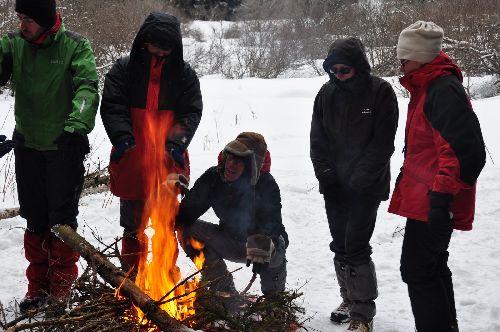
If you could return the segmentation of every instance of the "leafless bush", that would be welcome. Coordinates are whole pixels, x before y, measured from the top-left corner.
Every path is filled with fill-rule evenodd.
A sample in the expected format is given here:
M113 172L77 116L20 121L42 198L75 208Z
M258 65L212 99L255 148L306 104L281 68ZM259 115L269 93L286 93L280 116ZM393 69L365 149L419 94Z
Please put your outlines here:
M226 39L237 39L241 37L242 32L238 25L239 24L232 24L234 25L230 25L227 29L225 29L223 36Z
M203 42L205 41L205 37L203 33L200 29L194 28L193 28L188 24L181 24L181 26L182 34L183 38L189 37L187 38L192 38L196 41L199 42Z
M174 9L166 6L164 1L160 0L146 0L142 1L128 0L108 0L104 1L100 0L59 0L58 5L62 13L64 25L69 29L82 34L91 41L97 64L100 84L104 84L104 76L117 58L126 54L129 52L132 42L140 26L147 15L153 10L176 13Z
M152 10L168 11L184 21L179 3L193 7L202 18L219 17L216 11L231 7L232 15L236 9L242 21L227 25L222 24L209 36L204 36L203 32L183 24L183 35L190 38L185 57L201 75L218 73L228 78L251 76L270 78L275 77L306 63L310 64L319 75L325 74L318 64L326 56L329 45L336 39L357 35L364 43L374 73L381 76L391 76L399 74L399 65L396 59L395 49L400 31L417 20L431 20L442 26L445 32L444 50L458 63L467 75L500 75L500 0L443 0L439 1L421 0L386 0L376 1L354 0L244 0L239 8L239 0L230 1L152 0L137 1L133 0L58 0L66 27L84 35L91 40L95 53L101 81L104 75L116 58L128 52L132 41L144 17ZM0 35L16 28L17 20L13 11L15 0L1 0L0 5ZM212 11L203 13L201 9Z
M253 20L234 24L229 28L232 36L239 35L239 39L226 39L228 28L224 28L223 24L213 29L212 38L206 54L206 64L207 72L221 74L227 78L241 78L247 76L265 78L275 78L301 63L300 51L293 31L287 21L273 21Z

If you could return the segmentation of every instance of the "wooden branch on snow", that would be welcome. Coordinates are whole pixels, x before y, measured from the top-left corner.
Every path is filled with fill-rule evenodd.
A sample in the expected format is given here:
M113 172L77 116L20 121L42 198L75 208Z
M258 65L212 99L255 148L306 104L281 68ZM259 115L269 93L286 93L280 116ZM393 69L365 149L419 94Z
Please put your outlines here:
M110 190L107 184L108 176L103 176L99 174L91 173L85 177L84 188L81 195L82 197L99 193L104 192ZM19 215L19 206L14 208L9 208L0 210L0 220L7 219L15 217Z
M80 253L82 257L95 266L98 273L104 280L116 288L120 287L120 294L128 297L143 311L147 318L157 326L161 331L191 331L189 329L170 316L157 305L155 301L148 296L130 280L124 276L123 271L118 268L113 264L88 242L70 227L66 225L57 225L52 228L52 232L72 248Z

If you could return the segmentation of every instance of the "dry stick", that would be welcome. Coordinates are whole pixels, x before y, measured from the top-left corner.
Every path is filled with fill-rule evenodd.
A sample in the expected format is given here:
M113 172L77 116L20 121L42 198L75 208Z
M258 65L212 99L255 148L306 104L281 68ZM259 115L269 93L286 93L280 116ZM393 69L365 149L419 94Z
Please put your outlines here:
M100 317L100 321L95 321L97 322L87 324L83 327L73 332L80 332L91 331L98 327L98 326L102 324L102 320L104 320L108 318L112 318L116 316L115 315L114 313L110 313Z
M200 273L204 269L200 269L200 270L193 273L187 277L182 281L179 283L163 296L158 300L155 302L160 305L165 303L169 301L162 302L162 301L175 291L178 288L183 285L190 279ZM189 293L186 293L179 297L183 297L187 295L192 292L187 292Z
M114 287L120 287L120 294L132 299L137 306L144 312L145 316L161 330L166 331L189 331L189 329L170 316L164 311L148 296L130 280L123 276L123 272L113 264L87 241L73 230L72 228L66 225L57 225L51 228L51 231L74 250L79 252L84 259L96 265L96 270L103 279Z
M32 317L40 312L41 312L45 309L43 307L39 307L39 308L31 310L28 313L21 315L13 320L7 323L6 326L8 328L13 326L24 319Z
M241 267L229 272L228 272L222 276L216 278L206 283L206 284L195 289L185 293L178 296L176 296L167 300L163 300L170 294L178 287L183 284L187 282L186 281L204 270L204 268L203 268L196 272L186 278L180 283L160 299L157 302L158 305L160 305L179 299L184 297L194 292L196 292L207 287L213 283L217 281L226 277L227 277L227 274L232 274L242 269Z
M254 272L248 284L242 292L242 294L243 294L247 293L250 288L256 279L257 275L258 274Z
M77 321L86 320L93 317L101 315L104 312L100 311L101 312L96 312L85 315L75 317L67 318L58 318L29 323L13 326L7 329L6 332L15 332L30 329L37 327L48 326L60 325ZM113 312L115 309L108 309L107 312Z

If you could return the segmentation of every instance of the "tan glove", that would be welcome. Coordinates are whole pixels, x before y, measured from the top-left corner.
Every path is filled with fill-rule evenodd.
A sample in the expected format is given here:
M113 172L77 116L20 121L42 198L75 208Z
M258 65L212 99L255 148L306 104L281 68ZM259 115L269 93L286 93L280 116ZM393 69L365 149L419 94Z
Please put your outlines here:
M253 272L259 273L267 267L275 250L274 244L271 238L268 236L260 234L253 234L255 235L248 236L246 245L247 261L247 266L250 266L251 262L253 265Z

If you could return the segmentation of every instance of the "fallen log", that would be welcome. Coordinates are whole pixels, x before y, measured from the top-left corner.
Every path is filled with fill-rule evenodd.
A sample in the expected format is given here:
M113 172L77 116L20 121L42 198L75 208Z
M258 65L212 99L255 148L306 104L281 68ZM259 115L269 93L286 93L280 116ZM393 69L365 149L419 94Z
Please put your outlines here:
M70 227L66 225L56 225L51 229L54 234L67 244L80 253L82 257L95 267L98 274L107 282L111 285L116 288L120 287L120 294L130 298L144 313L146 317L162 331L172 331L179 332L192 330L183 325L178 321L170 316L156 304L156 302L147 295L130 280L127 278L122 270L118 268L81 236Z

